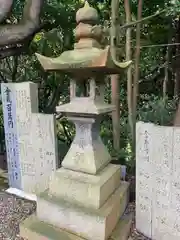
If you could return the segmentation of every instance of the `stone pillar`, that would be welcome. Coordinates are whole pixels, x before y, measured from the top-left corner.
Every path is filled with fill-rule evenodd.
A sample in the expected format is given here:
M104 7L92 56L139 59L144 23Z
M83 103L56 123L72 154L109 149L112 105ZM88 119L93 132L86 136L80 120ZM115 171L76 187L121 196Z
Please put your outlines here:
M38 113L38 89L36 84L29 82L25 82L23 83L15 83L1 84L1 89L3 108L4 122L8 169L9 187L8 192L12 193L35 200L37 196L28 194L36 194L44 190L48 187L50 174L55 171L57 162L55 128L54 116L49 114L47 115Z

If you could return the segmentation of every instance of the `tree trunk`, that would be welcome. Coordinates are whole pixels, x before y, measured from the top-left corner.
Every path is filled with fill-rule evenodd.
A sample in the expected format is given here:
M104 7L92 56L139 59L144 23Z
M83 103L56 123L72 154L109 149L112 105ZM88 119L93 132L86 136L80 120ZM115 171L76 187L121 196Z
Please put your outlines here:
M136 33L136 42L135 59L135 69L133 83L133 104L132 102L133 108L133 137L132 142L133 152L135 152L136 134L135 136L136 130L136 124L137 106L137 101L139 90L139 72L140 54L140 46L141 28L141 23L139 23L137 24ZM139 0L138 5L138 13L137 20L140 21L142 17L142 12L143 0Z
M19 24L8 24L0 26L0 48L5 47L12 44L12 45L20 43L30 37L34 35L39 28L40 20L40 13L42 9L44 1L45 0L27 0L25 5L24 8L23 17ZM1 13L0 17L1 20L6 16L8 11L10 7L9 6L5 7ZM10 0L3 0L5 1L0 0L3 2L7 2Z
M177 127L180 127L180 104L178 104L178 108L177 108L175 116L173 125Z
M176 96L179 98L180 88L180 67L179 63L175 63L175 79L174 94ZM177 25L176 38L176 43L180 43L180 17L179 17ZM176 59L179 60L180 52L180 47L178 44L176 47Z
M112 116L113 132L113 146L115 150L115 151L119 151L120 147L120 103L119 90L120 86L119 81L119 76L117 75L111 75L111 101L112 103L115 107L115 111L112 112Z
M0 22L1 22L6 18L8 14L11 10L13 2L13 0L0 0Z
M165 65L165 70L164 68L165 74L163 84L163 97L165 100L167 93L167 87L169 76L168 71L169 73L169 45L167 48L166 58L165 56L166 60Z
M119 151L120 147L120 106L119 87L120 89L119 80L119 75L111 75L111 101L114 106L115 104L115 112L114 110L112 114L113 134L113 146L115 151ZM111 46L113 53L117 60L116 43L117 45L117 28L118 20L119 8L116 7L119 5L119 0L112 0L111 5L111 9L112 13L111 18Z
M167 46L167 50L165 58L165 75L163 83L163 98L165 99L168 94L168 83L170 79L169 78L169 64L171 60L172 56L172 46ZM172 30L172 19L169 21L171 21L169 25L170 29L169 35L168 38L168 44L172 44L172 35L173 37Z
M133 139L133 134L134 132L133 127L133 123L132 106L132 66L131 64L127 70L127 94L128 112L128 118L131 134ZM126 61L130 61L132 59L131 42L131 28L128 28L126 31ZM124 3L125 10L126 16L126 24L129 24L131 21L131 12L129 0L125 0Z

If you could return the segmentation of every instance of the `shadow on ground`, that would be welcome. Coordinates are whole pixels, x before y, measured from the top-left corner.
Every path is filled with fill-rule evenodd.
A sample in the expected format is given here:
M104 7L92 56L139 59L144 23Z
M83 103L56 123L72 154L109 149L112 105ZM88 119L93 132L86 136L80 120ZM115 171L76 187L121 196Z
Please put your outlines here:
M0 191L8 188L8 175L7 164L6 155L7 154L3 153L4 154L0 153Z
M8 180L7 177L3 176L3 175L1 175L1 173L0 173L0 190L3 190L8 188ZM1 171L0 171L1 172Z

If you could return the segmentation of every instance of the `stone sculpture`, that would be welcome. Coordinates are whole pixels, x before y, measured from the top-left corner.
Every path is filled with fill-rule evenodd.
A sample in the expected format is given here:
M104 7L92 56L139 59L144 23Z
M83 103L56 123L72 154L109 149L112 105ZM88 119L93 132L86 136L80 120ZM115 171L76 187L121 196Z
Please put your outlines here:
M57 58L50 58L37 54L38 59L43 67L47 71L59 71L73 75L70 84L70 103L65 104L57 107L57 112L65 115L76 124L76 135L69 150L62 163L62 167L53 175L49 185L49 189L38 196L37 203L37 215L33 215L20 225L20 232L21 236L31 239L62 239L66 240L71 239L82 240L80 239L99 240L114 239L120 235L119 230L123 230L121 217L126 208L128 201L128 192L129 184L126 182L120 182L120 177L121 173L120 166L110 164L111 158L99 135L100 125L100 121L104 114L111 113L115 107L104 102L104 89L105 85L104 81L105 75L121 73L122 69L128 66L131 62L116 64L111 55L110 47L102 48L100 44L100 40L102 36L102 31L100 26L98 26L98 12L86 2L84 7L78 10L76 16L77 26L75 30L75 37L77 41L74 45L74 50L64 52ZM84 96L78 97L76 93L77 84L85 85L86 89ZM127 224L130 227L130 219ZM118 223L120 219L120 226Z

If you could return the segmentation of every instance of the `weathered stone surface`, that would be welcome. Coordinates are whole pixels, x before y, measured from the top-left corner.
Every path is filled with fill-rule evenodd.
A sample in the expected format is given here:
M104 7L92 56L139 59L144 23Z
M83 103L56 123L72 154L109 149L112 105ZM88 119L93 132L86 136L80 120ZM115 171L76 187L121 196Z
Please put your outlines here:
M98 15L97 10L91 7L87 3L83 8L79 9L76 16L78 26L75 30L75 35L78 42L74 46L75 49L63 52L59 57L53 58L43 56L39 54L36 54L37 57L42 66L46 70L51 70L62 71L68 73L70 72L74 74L82 75L83 70L86 76L94 76L94 73L103 74L103 75L108 74L113 74L120 73L122 68L127 68L131 63L131 61L127 62L119 62L113 57L109 46L104 49L101 46L98 40L101 40L102 32L96 22L94 18L96 14L96 20ZM83 23L83 28L81 27Z
M88 76L94 76L94 73L106 75L107 74L119 74L123 71L121 70L130 66L131 62L132 61L125 62L121 62L115 63L113 59L110 51L110 47L104 48L106 49L102 49L91 47L93 48L87 48L87 45L85 49L80 49L76 48L75 50L70 50L63 53L58 57L54 58L46 57L36 53L36 55L39 61L43 68L47 71L54 71L52 70L60 71L66 73L73 73L73 74L81 76L82 72L88 74Z
M20 226L20 232L21 236L28 236L38 240L43 236L50 240L62 239L67 240L81 240L83 237L90 240L104 240L109 238L114 229L113 236L116 236L117 230L115 232L115 228L118 222L126 207L128 199L128 184L123 182L119 188L103 206L100 210L92 210L85 208L74 206L65 202L62 202L54 198L50 200L46 194L46 199L39 199L37 209L37 218L33 216L23 222ZM66 229L70 232L70 231L77 235L76 236L70 233L61 230L62 229ZM53 225L48 225L47 222L51 224Z
M37 194L44 191L48 188L51 175L54 174L57 168L57 145L55 131L55 120L54 115L50 114L36 114L32 113L32 123L31 128L32 130L30 134L32 141L31 149L26 150L28 146L27 141L21 142L21 147L24 151L25 156L21 163L21 168L23 180L22 185L23 183L23 189L27 189L25 191Z
M72 170L82 172L90 174L95 174L106 166L111 161L111 157L107 149L103 143L99 135L100 119L91 117L86 118L80 117L72 117L68 118L75 123L76 129L76 134L71 146L62 163L62 167Z
M120 220L116 226L116 227L111 235L110 239L108 240L127 240L130 234L132 223L133 215L131 212L130 214L123 216Z
M138 230L151 239L160 239L167 240L171 239L178 240L180 237L180 219L179 215L180 203L180 184L179 180L180 170L179 156L180 138L180 129L173 127L163 127L145 123L137 123L137 152L136 161L137 165L136 178L136 226Z
M74 233L82 237L86 238L90 240L104 240L108 238L112 232L116 225L119 219L122 215L127 205L128 199L128 190L129 184L125 182L122 182L119 188L115 191L101 208L97 210L94 210L89 208L85 208L81 206L74 205L63 200L54 197L48 196L48 192L43 193L38 199L37 204L37 215L38 219L53 225L59 228L65 229Z
M29 240L31 239L36 240L84 240L84 238L82 238L69 232L67 232L61 229L57 228L42 221L39 221L35 215L32 215L32 216L25 220L20 226L20 230L21 236L25 237ZM112 240L127 240L130 233L131 226L132 220L132 215L130 214L119 220L119 221L110 237L107 239Z
M174 132L174 128L170 127L164 127L154 126L153 133L154 137L153 138L156 143L155 147L153 144L153 152L152 158L154 159L153 164L154 174L152 178L152 184L153 198L151 199L152 203L151 210L152 208L152 239L167 239L164 235L170 236L175 230L174 226L178 212L176 212L171 220L173 211L172 207L173 203L172 191L173 177L173 145L174 143L173 138ZM174 217L174 222L173 220Z
M137 230L141 232L146 236L150 237L151 235L151 229L152 211L151 207L152 199L151 201L152 195L152 181L153 167L152 163L154 159L152 158L153 140L153 129L154 125L149 123L145 124L141 122L140 122L136 124L136 226Z
M41 221L34 215L33 215L27 219L22 223L20 225L20 235L25 238L29 240L33 239L34 240L83 240L82 238L58 228L46 223Z
M58 169L54 175L53 175L49 185L49 194L58 197L74 204L78 204L82 206L91 208L98 209L102 206L112 193L119 187L121 171L120 166L109 164L106 168L102 170L99 174L95 175L91 175L73 171L62 168Z
M83 114L81 115L89 114L96 115L108 113L114 110L115 108L114 106L103 102L95 101L87 97L79 97L81 98L75 97L77 98L73 98L73 100L69 103L61 105L56 107L56 111L68 114L69 113L75 115L79 114L79 115ZM79 107L80 106L82 107Z
M87 24L87 22L91 22L94 25L98 23L99 19L99 15L96 9L90 6L88 2L86 1L83 7L78 10L76 14L76 21L77 23L84 22Z
M36 84L29 82L23 83L14 83L2 84L1 87L5 128L5 132L7 155L9 182L9 186L13 189L23 190L28 193L38 193L44 191L48 188L49 178L52 173L57 169L57 149L55 131L55 120L53 115L43 114L38 113L38 89Z
M21 183L21 176L20 165L21 153L19 149L19 140L25 136L29 139L28 135L31 123L31 111L37 112L38 108L37 92L33 83L24 83L14 84L10 83L8 84L1 84L1 89L3 108L4 124L6 145L7 157L8 172L9 186L17 188L21 188L22 184ZM33 100L33 102L30 101L31 97Z

